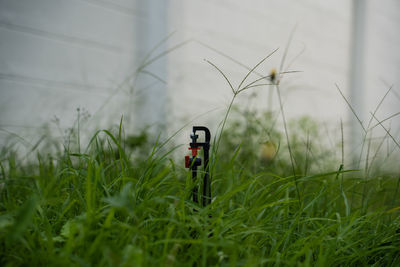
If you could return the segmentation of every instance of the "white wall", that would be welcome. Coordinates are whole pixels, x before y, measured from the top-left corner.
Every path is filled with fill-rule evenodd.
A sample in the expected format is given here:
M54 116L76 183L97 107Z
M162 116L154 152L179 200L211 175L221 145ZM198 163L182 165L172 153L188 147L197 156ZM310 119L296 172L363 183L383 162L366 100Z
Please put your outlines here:
M381 120L395 113L400 112L400 36L399 32L400 26L400 2L395 0L378 1L368 1L367 10L366 32L365 71L365 105L370 108L363 112L371 112L379 102L390 86L394 86L386 98L376 116ZM394 133L400 129L400 117L395 117L394 119L385 123L386 127L392 127Z
M344 121L346 141L350 143L352 128L360 128L353 119L353 115L336 88L336 83L354 107L357 102L363 102L362 109L355 107L366 128L372 112L389 87L382 80L395 85L377 113L378 118L383 119L399 111L400 92L399 87L400 53L397 48L399 40L399 1L365 1L364 26L361 60L354 65L362 69L361 93L351 98L351 76L354 72L351 58L353 39L354 13L352 1L316 1L312 0L298 1L253 1L249 4L239 0L214 1L174 0L170 9L171 24L170 28L177 31L177 40L195 40L178 52L179 56L170 56L169 76L171 104L174 108L174 121L181 123L175 118L184 118L189 119L218 107L223 111L228 104L231 97L231 92L225 81L217 71L202 59L208 59L221 68L236 86L247 71L215 51L196 42L200 41L248 66L253 66L266 55L279 46L279 51L264 63L259 72L266 74L273 68L279 68L290 33L295 29L285 64L292 62L289 69L302 71L302 73L287 75L282 81L281 88L287 117L291 118L303 115L309 115L325 125L328 130L325 135L332 140L340 139L340 119ZM258 92L258 97L250 103L264 109L268 108L268 91L270 87L253 89ZM199 124L216 125L211 123L216 117L218 122L222 119L222 112L213 112L194 121ZM346 154L358 153L362 139L358 135L357 142L346 146ZM396 116L393 120L386 122L387 128L391 125L393 134L398 134L400 118ZM238 99L244 105L248 103L249 92ZM385 133L377 127L373 136L382 137ZM274 92L273 109L278 110L278 103ZM192 101L193 95L197 95L196 101ZM176 12L182 16L173 16ZM301 55L296 57L302 51Z
M39 128L55 116L60 118L62 127L69 127L76 116L76 107L84 107L94 116L96 124L118 123L121 114L128 118L128 122L141 126L145 122L153 123L166 119L170 130L176 129L199 114L218 109L194 120L193 124L207 123L214 129L231 97L231 92L224 80L204 59L210 60L222 69L236 86L247 70L212 49L217 50L248 66L252 66L273 50L280 49L258 70L265 75L273 68L278 69L290 34L296 26L287 56L285 68L292 62L289 69L303 72L287 75L282 81L282 91L286 113L290 118L305 114L339 128L340 118L349 123L349 111L336 89L335 82L348 97L351 68L350 57L352 37L352 2L347 0L326 1L306 0L301 1L289 0L250 1L232 0L170 0L166 1L112 0L0 0L0 124L2 137L7 135L5 131L17 133L33 141L38 135L29 128ZM366 5L365 62L365 109L363 113L367 115L387 89L380 79L396 86L379 114L381 119L398 111L400 54L397 49L400 39L397 30L400 26L399 15L399 2L395 0L369 0ZM130 92L132 85L130 81L120 88L121 82L133 72L144 55L160 40L171 32L175 32L155 53L159 53L178 44L186 43L149 67L149 71L160 77L167 84L145 75L136 81L133 97ZM252 104L258 107L268 108L268 87L255 89L259 94ZM239 103L246 103L249 92L238 98ZM271 108L278 108L278 102L274 100Z
M58 0L23 0L19 1L1 0L0 5L0 122L2 138L6 135L4 131L16 133L34 142L38 135L33 129L40 131L44 123L50 122L56 115L60 120L61 128L70 127L77 116L76 109L80 107L85 109L93 116L103 104L108 103L103 109L110 110L110 106L117 107L125 95L120 92L110 99L121 81L132 72L136 58L143 48L136 44L137 29L145 27L146 13L139 9L134 1L109 1L75 0L68 1ZM108 121L110 116L115 116L116 113L100 112L95 121L101 124L104 120ZM56 128L54 123L49 126Z
M242 1L181 1L177 0L172 2L171 12L177 12L184 15L175 17L171 16L171 29L176 30L180 40L195 39L215 48L248 66L252 66L273 50L279 48L278 52L265 62L259 71L267 75L272 68L279 68L290 33L297 25L287 57L286 66L304 49L300 57L290 66L290 70L299 70L303 73L287 75L283 80L282 88L288 115L292 117L304 114L316 115L321 118L336 118L346 113L343 103L337 96L337 92L334 86L335 82L341 84L345 90L348 83L349 65L350 24L351 5L350 1L252 1L250 6ZM177 115L192 117L193 113L179 112L189 104L192 93L200 94L195 106L202 111L225 105L231 97L230 90L219 73L202 59L208 59L225 71L236 85L245 74L247 70L211 50L194 42L180 51L180 57L171 57L170 63L174 68L170 67L173 94L179 94L180 98L173 98L174 104L178 111ZM269 88L259 88L260 95L258 105L266 107ZM277 108L277 101L272 104Z

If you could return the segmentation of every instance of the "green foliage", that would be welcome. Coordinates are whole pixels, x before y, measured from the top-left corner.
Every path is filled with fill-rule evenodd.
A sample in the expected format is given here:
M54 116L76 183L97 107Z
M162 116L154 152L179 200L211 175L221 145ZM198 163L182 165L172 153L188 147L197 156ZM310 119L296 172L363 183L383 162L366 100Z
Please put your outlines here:
M320 172L310 171L321 162L310 156L308 170L304 167L306 148L317 152L319 148L303 142L304 131L312 138L318 137L318 127L306 118L290 125L299 131L291 137L301 198L299 203L287 153L283 152L282 134L272 124L274 113L260 114L249 111L231 122L223 133L217 164L212 175L213 202L205 208L196 205L189 199L193 184L187 170L173 160L170 151L163 151L159 142L140 157L136 157L134 151L139 146L129 147L120 132L100 131L94 135L88 148L77 153L65 149L63 153L45 156L39 154L34 162L24 163L13 153L1 162L0 221L0 265L5 266L23 265L82 266L214 266L259 266L362 265L394 266L400 264L399 242L400 212L396 186L398 179L394 177L360 179L358 172L344 170L338 165ZM267 139L279 144L277 156L269 161L263 161L257 149ZM351 177L340 179L346 171ZM363 208L361 199L369 205Z
M278 71L249 82L249 77L275 50L249 70L239 84L234 87L228 78L215 64L207 61L221 73L232 91L233 96L212 146L210 163L213 201L205 208L192 202L190 196L194 183L181 161L177 164L165 146L174 135L162 142L157 138L155 142L145 131L136 136L123 136L122 119L118 131L101 130L95 133L86 149L81 149L80 124L85 114L78 111L77 128L72 128L63 145L49 142L57 148L48 153L38 153L35 161L19 157L10 147L2 148L0 162L0 266L273 266L400 266L400 224L399 177L368 170L364 172L345 169L342 160L336 160L331 151L317 142L321 134L318 125L306 118L286 123L279 87L281 76L294 71ZM236 98L242 91L266 85L276 87L279 96L280 114L239 110L237 119L227 120ZM145 72L145 67L182 44L164 52L152 57L153 49L146 57L136 73ZM284 131L278 131L277 118L281 114Z
M277 122L277 114L270 112L263 112L248 109L242 110L238 107L234 107L232 115L236 115L231 119L222 135L223 142L220 149L222 155L231 155L233 151L237 151L236 164L241 164L244 170L248 170L252 172L265 172L270 171L283 176L288 176L293 175L290 158L284 132L280 131ZM296 175L302 176L311 173L323 172L323 170L336 168L337 161L335 160L334 153L318 142L322 137L317 123L306 117L302 117L299 119L290 121L289 126L292 154L294 159ZM219 165L229 162L230 158L220 157ZM268 152L265 148L275 151Z

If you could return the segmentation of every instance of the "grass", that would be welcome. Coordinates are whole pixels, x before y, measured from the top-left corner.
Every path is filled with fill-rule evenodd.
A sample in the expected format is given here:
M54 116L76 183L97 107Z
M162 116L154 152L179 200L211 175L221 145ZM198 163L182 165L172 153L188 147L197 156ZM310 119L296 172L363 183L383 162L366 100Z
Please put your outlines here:
M45 157L38 154L36 161L29 164L20 164L16 156L11 156L2 162L2 176L0 230L0 243L1 265L114 266L145 266L164 265L191 266L228 265L232 266L283 265L291 266L326 265L362 265L395 266L400 263L399 244L400 210L396 187L398 180L392 177L362 179L355 171L335 170L298 177L297 182L302 195L300 204L296 195L296 188L289 162L284 165L284 159L275 161L275 171L285 173L285 168L289 167L288 175L281 176L270 169L253 169L248 162L239 160L242 156L239 148L228 157L220 160L213 173L213 203L205 208L197 206L189 199L193 184L185 169L170 157L170 151L162 152L156 144L146 157L131 158L124 146L120 133L103 131L96 134L87 149L81 153L73 153L67 149L59 155ZM370 204L366 212L360 207L362 197ZM353 176L342 180L338 178L345 173ZM221 151L230 147L221 145ZM367 192L363 184L368 183ZM351 204L349 197L354 194Z
M122 118L118 129L97 131L87 146L82 148L78 130L74 140L70 140L52 153L37 152L34 159L21 157L10 149L4 149L0 167L0 265L5 266L158 266L332 266L351 265L398 266L400 262L400 220L399 175L379 170L375 158L367 160L365 171L345 169L343 157L343 129L341 133L341 158L337 159L330 149L316 143L321 134L318 125L306 118L293 122L287 122L284 116L282 102L279 113L258 113L252 110L238 110L233 101L242 91L258 86L270 84L269 76L262 76L246 84L245 82L265 58L245 75L238 86L234 87L220 68L210 62L223 76L234 94L213 142L211 160L213 200L208 207L200 207L191 201L190 194L194 184L182 161L174 158L173 149L167 149L167 145L174 135L164 141L152 138L143 133L136 137L124 137ZM259 147L265 138L277 146L276 156L266 159L259 156ZM281 114L285 131L280 131L275 123ZM237 111L241 116L228 121L229 113ZM372 154L373 144L368 143L368 155ZM279 93L279 83L272 83ZM279 77L285 73L281 67Z

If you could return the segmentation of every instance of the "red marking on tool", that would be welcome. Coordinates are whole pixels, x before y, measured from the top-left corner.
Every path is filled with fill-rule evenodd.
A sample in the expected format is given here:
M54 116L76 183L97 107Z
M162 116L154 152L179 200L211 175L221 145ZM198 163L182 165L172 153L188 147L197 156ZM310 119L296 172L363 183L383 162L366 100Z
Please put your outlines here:
M193 157L197 156L198 150L202 149L200 148L202 147L192 147L194 148L190 147L189 146L189 150L192 150L192 155Z
M189 168L190 166L190 157L191 156L187 155L185 157L185 168Z

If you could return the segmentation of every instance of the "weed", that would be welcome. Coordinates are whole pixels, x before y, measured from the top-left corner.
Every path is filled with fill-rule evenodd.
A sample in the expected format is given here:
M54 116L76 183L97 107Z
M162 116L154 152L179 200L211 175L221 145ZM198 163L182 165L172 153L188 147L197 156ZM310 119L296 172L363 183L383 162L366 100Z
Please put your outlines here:
M251 82L246 82L250 75L268 56L249 70L238 86L234 87L224 73L214 63L208 62L223 75L232 91L232 98L214 140L211 164L213 196L212 204L202 208L190 200L192 181L182 162L176 163L170 150L164 148L177 132L165 140L153 139L147 132L125 138L122 119L117 129L97 131L89 141L87 147L83 147L79 138L80 126L70 136L69 143L77 146L64 145L62 149L49 153L35 151L37 158L23 161L11 148L5 149L0 162L0 264L6 266L21 265L84 266L255 266L366 265L395 266L400 264L399 248L400 236L400 203L398 199L399 177L386 172L373 172L375 157L370 159L365 172L345 169L343 127L341 123L341 158L337 159L329 148L316 144L321 134L318 125L308 118L287 122L283 116L284 130L280 130L276 123L278 116L283 114L282 104L279 113L242 110L234 105L235 98L245 90L271 83L271 77L262 75ZM259 154L262 145L273 151L267 157ZM283 71L276 73L274 87L278 84ZM240 115L228 120L230 112L235 112ZM371 156L374 148L372 142L368 149ZM395 141L389 130L385 128L387 135ZM380 126L385 126L373 115Z

